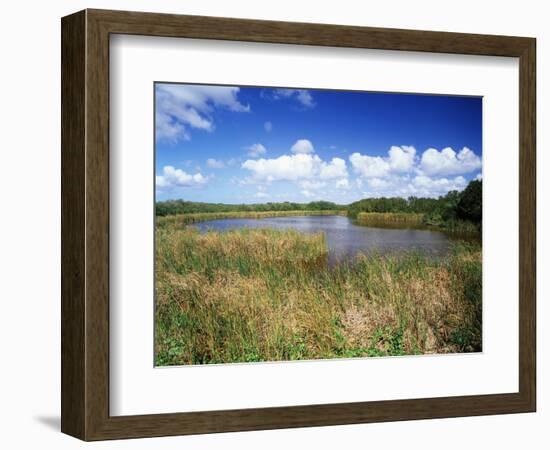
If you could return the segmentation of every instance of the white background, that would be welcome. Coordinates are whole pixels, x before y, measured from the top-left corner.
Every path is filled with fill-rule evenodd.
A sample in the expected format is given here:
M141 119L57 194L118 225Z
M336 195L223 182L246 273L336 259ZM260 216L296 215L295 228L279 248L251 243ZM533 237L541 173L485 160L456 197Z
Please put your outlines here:
M110 206L110 410L112 415L128 415L295 405L518 392L518 213L502 221L501 197L518 205L518 62L516 58L507 58L322 48L317 47L158 38L138 36L114 36L111 43L110 109ZM484 180L483 299L483 353L464 355L440 355L394 358L358 358L346 360L218 365L154 368L152 364L153 324L154 221L153 212L153 84L156 80L279 86L289 86L483 96L483 174Z
M550 294L548 277L550 250L548 238L549 216L543 205L548 203L550 156L543 149L550 147L550 134L544 126L550 119L550 91L546 80L550 75L550 36L544 2L464 1L453 3L433 1L367 3L341 0L337 3L313 1L246 2L237 0L228 1L77 1L21 2L3 8L0 23L3 61L0 73L1 186L3 206L0 239L0 298L5 306L0 319L2 366L0 389L2 432L0 442L7 448L77 448L85 445L59 433L59 361L60 169L60 58L59 17L85 7L145 10L168 12L453 31L536 36L538 40L538 173L539 201L538 221L539 237L538 325L539 413L533 414L332 427L140 440L92 444L99 448L255 448L307 447L320 448L408 447L461 449L487 446L499 448L547 448L550 438L548 429L550 396L545 384L550 356L547 343L550 320L545 300Z

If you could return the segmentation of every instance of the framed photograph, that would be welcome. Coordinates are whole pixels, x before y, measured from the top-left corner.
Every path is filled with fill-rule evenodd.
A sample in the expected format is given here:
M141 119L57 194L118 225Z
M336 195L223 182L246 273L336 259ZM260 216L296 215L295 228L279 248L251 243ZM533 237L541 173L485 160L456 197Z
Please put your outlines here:
M528 38L98 10L87 10L62 18L62 431L84 440L114 439L528 412L536 409L536 233L535 38Z

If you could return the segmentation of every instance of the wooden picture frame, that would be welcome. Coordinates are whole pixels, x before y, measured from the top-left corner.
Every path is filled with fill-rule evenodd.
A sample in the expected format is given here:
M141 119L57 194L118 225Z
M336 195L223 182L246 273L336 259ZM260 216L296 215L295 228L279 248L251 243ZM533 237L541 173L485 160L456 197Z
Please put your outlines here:
M535 39L531 38L343 26L98 10L86 10L62 18L62 409L61 426L64 433L86 440L130 438L299 427L527 412L536 411L536 208ZM122 34L358 48L513 57L519 57L520 177L519 200L519 391L515 393L298 406L131 416L109 416L109 38L110 34Z

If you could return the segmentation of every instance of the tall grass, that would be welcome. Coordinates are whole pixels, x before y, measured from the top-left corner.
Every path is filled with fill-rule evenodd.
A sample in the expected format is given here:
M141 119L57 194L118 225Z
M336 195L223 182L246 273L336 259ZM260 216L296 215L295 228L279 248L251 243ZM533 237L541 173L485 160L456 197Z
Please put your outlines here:
M177 227L172 223L156 230L156 365L164 365L293 360L344 357L480 351L481 347L481 248L476 245L457 244L449 255L442 259L427 258L417 254L385 256L378 255L360 256L355 261L329 269L327 246L323 234L304 234L290 230L243 229L221 232L200 233L192 227Z
M362 212L357 215L357 223L361 225L380 226L388 226L395 225L403 227L404 226L421 226L423 223L424 214L410 213L383 213L369 212L371 213Z
M424 219L424 224L429 227L439 228L453 234L464 235L477 236L481 239L481 226L470 221L463 220L457 219L448 220L444 221L437 218L426 216Z
M175 226L183 226L199 222L222 219L237 218L244 218L259 219L273 217L295 216L346 215L346 211L334 210L321 210L303 211L299 210L297 211L244 211L209 213L191 213L166 216L156 216L156 224L157 228L163 228Z
M479 226L472 222L458 219L447 220L427 214L419 213L382 213L370 212L368 213L362 212L357 215L356 223L360 225L376 227L393 228L414 228L439 230L444 231L453 235L472 238L481 238L481 230Z

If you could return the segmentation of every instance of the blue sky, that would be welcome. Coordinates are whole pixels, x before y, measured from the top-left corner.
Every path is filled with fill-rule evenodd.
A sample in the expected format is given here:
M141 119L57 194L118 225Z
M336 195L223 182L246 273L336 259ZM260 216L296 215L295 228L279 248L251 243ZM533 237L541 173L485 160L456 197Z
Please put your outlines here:
M377 93L344 91L220 86L156 83L155 88L156 172L156 200L181 199L195 201L233 203L253 203L273 201L307 202L319 199L347 203L366 197L397 196L401 197L418 196L438 197L452 190L462 190L472 178L481 178L482 132L482 99L478 97Z

